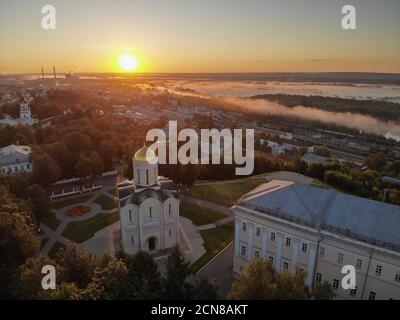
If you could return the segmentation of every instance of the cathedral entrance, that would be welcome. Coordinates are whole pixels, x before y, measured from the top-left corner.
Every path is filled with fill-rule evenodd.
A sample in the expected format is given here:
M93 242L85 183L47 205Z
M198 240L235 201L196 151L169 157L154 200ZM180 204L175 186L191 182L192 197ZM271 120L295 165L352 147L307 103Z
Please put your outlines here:
M156 238L154 237L150 237L148 241L149 251L152 251L156 249Z

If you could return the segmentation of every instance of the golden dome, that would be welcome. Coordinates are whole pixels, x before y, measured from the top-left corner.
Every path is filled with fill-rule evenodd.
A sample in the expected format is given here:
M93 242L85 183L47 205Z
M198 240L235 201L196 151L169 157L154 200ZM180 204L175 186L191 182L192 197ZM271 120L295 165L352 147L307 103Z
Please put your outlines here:
M152 149L147 147L148 146L143 146L142 148L137 151L134 155L133 160L138 161L145 162L149 162L153 159L157 159L157 155L156 154Z

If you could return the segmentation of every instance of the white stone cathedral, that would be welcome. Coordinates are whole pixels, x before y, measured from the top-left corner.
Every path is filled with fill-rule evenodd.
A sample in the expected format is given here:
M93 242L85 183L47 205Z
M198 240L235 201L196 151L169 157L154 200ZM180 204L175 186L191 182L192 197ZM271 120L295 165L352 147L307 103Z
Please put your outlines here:
M134 254L140 251L144 251L153 253L165 250L178 244L179 238L179 202L175 190L168 188L168 184L171 185L170 181L159 181L158 172L158 164L153 162L157 157L153 150L145 146L136 152L133 158L133 180L126 180L118 184L118 191L120 214L121 244L124 251L129 254Z

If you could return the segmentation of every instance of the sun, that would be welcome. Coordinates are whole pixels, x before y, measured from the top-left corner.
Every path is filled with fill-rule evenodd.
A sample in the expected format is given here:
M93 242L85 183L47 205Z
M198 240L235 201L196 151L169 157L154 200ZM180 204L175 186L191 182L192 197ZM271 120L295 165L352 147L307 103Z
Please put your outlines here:
M124 54L119 57L119 65L121 69L127 72L129 72L133 71L137 69L139 65L139 60L134 56L130 54Z

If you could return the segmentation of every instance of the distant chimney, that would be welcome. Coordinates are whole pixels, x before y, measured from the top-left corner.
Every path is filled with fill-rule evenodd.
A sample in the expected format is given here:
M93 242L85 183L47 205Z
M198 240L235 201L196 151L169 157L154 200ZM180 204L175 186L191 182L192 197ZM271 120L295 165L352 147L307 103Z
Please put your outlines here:
M44 79L44 72L43 67L41 67L42 79Z
M53 67L53 71L54 79L56 79L56 70L54 65Z

